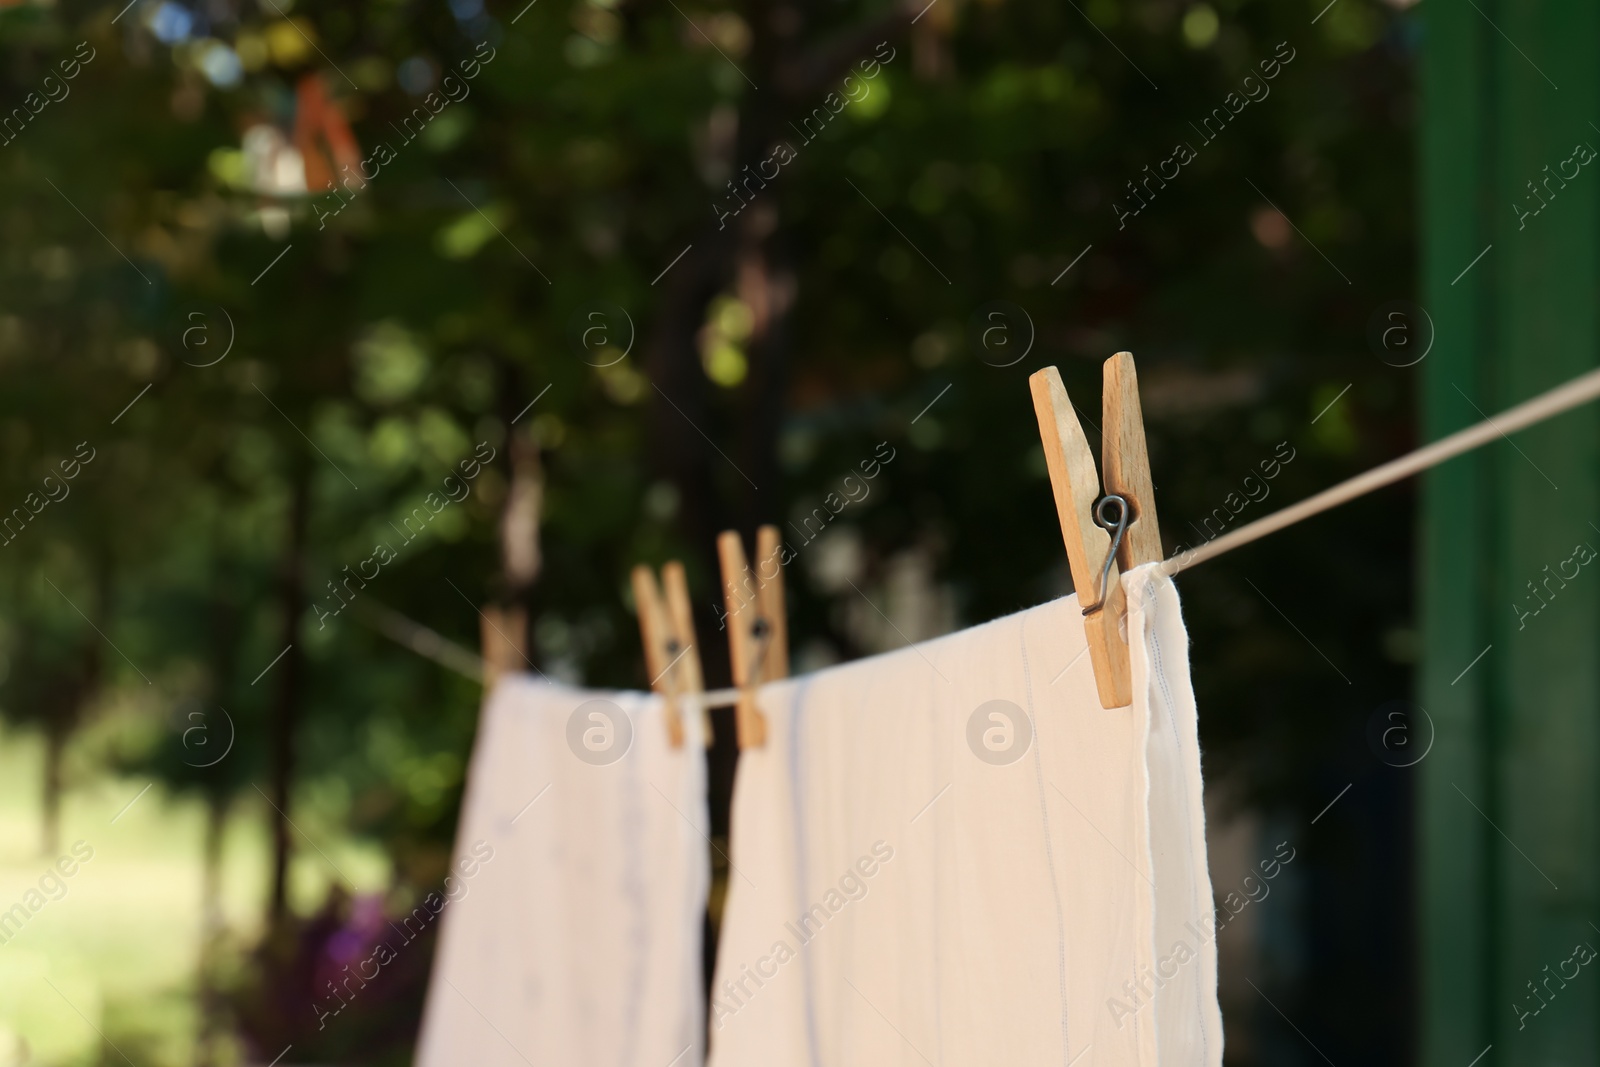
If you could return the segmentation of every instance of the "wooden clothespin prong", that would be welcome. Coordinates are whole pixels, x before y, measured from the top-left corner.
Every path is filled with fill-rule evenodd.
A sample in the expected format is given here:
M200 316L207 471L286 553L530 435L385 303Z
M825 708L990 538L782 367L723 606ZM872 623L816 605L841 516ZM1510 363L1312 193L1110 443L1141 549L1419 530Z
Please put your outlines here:
M756 541L757 551L756 572L758 601L763 619L770 628L770 638L763 662L762 681L769 681L787 677L789 672L785 592L779 552L781 540L778 528L770 524L758 527ZM765 571L769 565L773 573L771 577L766 576Z
M646 668L651 680L651 689L664 695L665 713L669 742L674 749L682 746L684 733L680 709L677 705L673 683L675 644L667 609L655 576L649 567L642 564L634 568L631 575L643 645Z
M766 721L756 702L755 688L765 682L788 676L787 632L778 529L767 524L758 530L756 571L752 575L739 533L727 530L718 537L718 551L722 574L733 680L739 691L735 718L739 748L762 747L766 737Z
M1134 360L1130 352L1119 352L1106 361L1103 368L1102 458L1105 492L1123 497L1130 505L1131 517L1118 548L1118 567L1124 572L1142 564L1162 561L1164 557L1158 524Z
M670 561L662 568L662 580L665 591L667 619L672 634L666 648L675 658L675 664L669 673L676 679L675 694L698 694L704 692L703 674L696 637L685 569L679 561ZM714 742L709 711L702 702L700 710L703 744L708 747Z
M1127 612L1116 559L1111 556L1111 537L1094 519L1095 506L1101 496L1100 480L1092 453L1056 367L1047 367L1030 375L1029 382L1069 564L1080 605L1087 608L1099 601L1099 608L1084 615L1085 632L1100 701L1105 708L1124 707L1132 702L1131 664L1123 624Z

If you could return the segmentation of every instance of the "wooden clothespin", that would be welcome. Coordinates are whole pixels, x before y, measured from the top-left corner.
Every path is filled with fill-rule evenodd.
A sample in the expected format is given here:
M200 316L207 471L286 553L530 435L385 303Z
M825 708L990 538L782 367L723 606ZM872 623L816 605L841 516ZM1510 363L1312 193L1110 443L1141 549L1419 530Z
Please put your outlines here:
M1048 367L1031 375L1029 382L1074 583L1082 609L1089 651L1102 707L1124 707L1132 702L1132 680L1126 629L1126 604L1120 582L1120 572L1163 558L1133 356L1121 351L1104 363L1102 452L1105 494L1089 446L1056 367Z
M480 637L484 676L484 695L486 700L501 675L523 670L530 662L527 656L527 614L522 606L503 606L491 603L480 609Z
M764 525L758 529L756 543L757 560L754 575L747 563L739 533L725 530L718 539L733 680L740 693L735 707L739 749L764 746L767 722L757 706L754 689L759 684L788 676L788 660L784 588L779 553L780 537L776 526Z
M684 736L681 696L704 692L703 677L695 637L685 572L680 562L667 562L662 571L665 599L650 568L641 564L633 569L632 578L647 669L651 677L651 687L665 697L666 724L672 748L681 748ZM701 711L704 743L709 747L712 738L709 714L702 705Z

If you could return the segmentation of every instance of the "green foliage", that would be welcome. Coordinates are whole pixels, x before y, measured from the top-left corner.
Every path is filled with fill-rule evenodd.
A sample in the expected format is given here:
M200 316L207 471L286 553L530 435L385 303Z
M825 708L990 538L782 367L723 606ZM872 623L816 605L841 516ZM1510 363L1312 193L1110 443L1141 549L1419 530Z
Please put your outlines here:
M817 7L556 0L486 13L472 0L420 7L391 0L338 0L315 6L210 4L184 40L170 40L176 0L140 0L130 9L25 3L0 11L0 104L11 108L86 39L98 55L0 154L0 504L18 503L83 440L99 454L0 554L5 717L68 728L96 705L135 692L165 725L120 756L170 783L223 799L268 783L283 644L283 581L298 481L309 487L299 639L306 670L294 732L297 789L338 783L350 827L386 847L398 893L430 888L443 872L475 719L477 687L396 646L362 620L363 605L385 604L471 648L497 579L511 437L525 433L542 451L544 567L532 599L533 658L544 670L601 684L643 685L636 630L622 590L633 561L686 560L713 682L719 685L711 534L806 513L882 441L898 453L848 527L856 555L806 547L790 576L793 640L820 660L876 650L851 619L861 595L828 577L837 561L875 599L904 551L915 549L968 624L1065 592L1064 559L1025 384L1028 373L1055 362L1093 424L1101 360L1123 347L1139 356L1163 529L1175 546L1282 440L1300 451L1273 489L1287 503L1407 445L1409 373L1374 360L1361 339L1372 308L1411 291L1410 20L1366 1L1344 0L1316 24L1300 4L941 2L918 19L875 2ZM1211 774L1240 777L1273 803L1308 804L1308 767L1347 720L1404 689L1403 669L1381 651L1408 616L1407 523L1393 495L1331 516L1184 579ZM348 121L362 159L391 148L375 176L294 195L268 184L262 137L293 138L297 85L313 70ZM1026 310L1034 337L1025 359L996 368L972 339L979 310L1000 299ZM396 529L482 441L499 457L412 543ZM606 367L574 340L574 322L597 300L626 310L633 343ZM1282 43L1297 55L1210 144L1195 127ZM183 743L190 712L226 708L239 733L229 757L208 768ZM1177 142L1198 153L1122 226L1117 206ZM795 155L743 205L727 185L783 141ZM387 538L398 556L330 618L340 583ZM1241 579L1248 576L1357 682L1351 694ZM813 137L804 125L849 76L869 90ZM446 71L468 90L427 118Z

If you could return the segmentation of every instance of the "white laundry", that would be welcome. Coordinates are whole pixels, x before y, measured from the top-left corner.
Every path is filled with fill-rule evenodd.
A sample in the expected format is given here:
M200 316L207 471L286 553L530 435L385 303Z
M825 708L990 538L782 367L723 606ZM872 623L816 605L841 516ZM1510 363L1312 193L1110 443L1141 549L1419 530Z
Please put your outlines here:
M566 1067L696 1067L704 1061L702 938L709 875L705 767L698 715L684 715L684 746L669 747L661 699L650 694L586 691L508 675L486 703L468 777L456 847L464 855L474 842L488 842L494 857L479 870L466 896L445 908L415 1062L420 1067Z
M732 871L711 1004L711 1067L798 1067L1010 1064L1094 1067L1219 1066L1222 1048L1210 882L1206 863L1196 720L1184 630L1175 588L1150 565L1125 574L1135 699L1130 708L1104 710L1098 701L1077 597L1069 597L934 641L763 688L760 699L769 724L767 745L741 753L732 812Z

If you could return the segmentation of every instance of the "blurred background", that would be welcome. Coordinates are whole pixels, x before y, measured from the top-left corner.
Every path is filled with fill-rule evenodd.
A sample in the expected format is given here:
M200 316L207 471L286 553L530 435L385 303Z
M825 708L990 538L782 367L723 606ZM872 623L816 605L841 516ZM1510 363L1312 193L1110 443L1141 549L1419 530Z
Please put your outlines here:
M627 571L675 558L687 564L710 686L729 684L716 611L715 533L775 521L804 546L786 576L796 672L885 650L1031 606L1072 589L1025 380L1054 363L1097 439L1101 361L1122 348L1136 354L1166 546L1195 545L1550 386L1596 363L1600 179L1586 171L1600 137L1600 14L1571 0L1125 0L511 0L0 0L0 1065L407 1064L432 951L422 939L336 1019L318 1027L318 992L444 876L481 694L477 661L487 621L547 676L600 687L646 685ZM1534 1005L1527 992L1600 922L1600 793L1595 786L1600 579L1545 577L1599 538L1600 421L1580 411L1184 574L1218 897L1228 1064L1580 1063L1600 1057L1600 980L1584 975ZM723 836L734 752L713 750L713 821ZM880 460L869 493L836 507L846 474ZM1264 895L1240 880L1292 852Z

